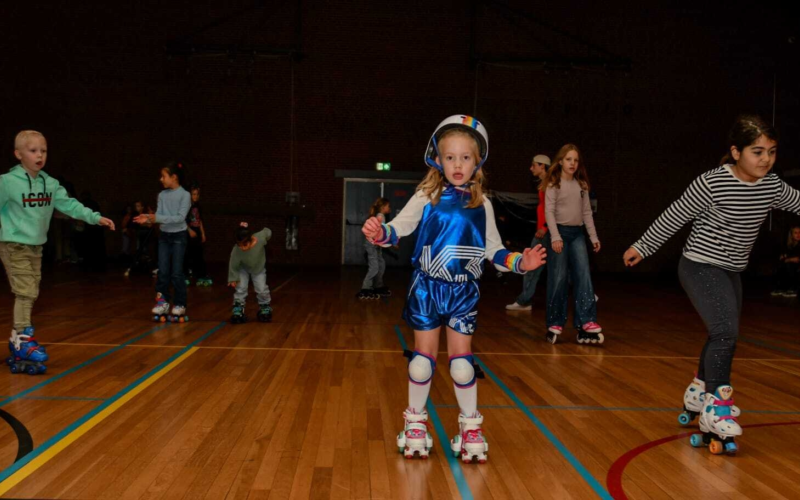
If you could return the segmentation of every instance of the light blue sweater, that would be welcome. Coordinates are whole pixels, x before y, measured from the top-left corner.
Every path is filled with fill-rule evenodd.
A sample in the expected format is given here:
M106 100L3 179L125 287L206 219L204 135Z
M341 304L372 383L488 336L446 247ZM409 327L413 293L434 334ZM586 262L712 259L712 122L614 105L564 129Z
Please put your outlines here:
M186 218L191 206L191 194L180 186L175 189L165 189L159 194L155 222L161 224L161 232L174 233L187 230Z

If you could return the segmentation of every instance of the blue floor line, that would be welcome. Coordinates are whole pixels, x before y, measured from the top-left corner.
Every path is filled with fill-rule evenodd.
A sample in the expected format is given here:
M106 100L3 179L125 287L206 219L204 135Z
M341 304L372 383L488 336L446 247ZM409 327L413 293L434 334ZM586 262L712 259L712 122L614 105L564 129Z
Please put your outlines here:
M547 427L543 422L534 415L531 411L516 395L513 391L509 388L476 356L474 356L475 361L480 365L486 375L490 377L495 383L533 423L539 430L556 448L595 492L601 498L605 500L614 500L608 492L591 474L568 449Z
M28 396L21 398L27 400L51 400L56 401L60 400L71 401L104 401L108 398L77 397L59 396Z
M451 451L449 438L439 417L435 406L429 397L427 403L428 412L433 424L443 453L444 453L462 499L467 500L473 500L473 496L462 470L458 459L454 457ZM401 331L398 325L393 326L403 350L407 350L407 345L404 339Z
M113 404L132 390L191 349L200 342L204 340L224 326L226 322L221 322L216 326L166 360L161 363L102 403L68 426L53 436L29 453L4 470L0 471L0 482L4 481L20 469L63 439L73 431Z
M0 401L0 407L4 406L13 401L25 397L29 394L57 381L77 371L82 368L92 364L97 361L106 357L115 352L119 351L127 346L140 340L165 327L167 325L159 325L136 337L130 340L73 367L59 374L49 378L13 396L7 397ZM19 376L28 376L21 374Z

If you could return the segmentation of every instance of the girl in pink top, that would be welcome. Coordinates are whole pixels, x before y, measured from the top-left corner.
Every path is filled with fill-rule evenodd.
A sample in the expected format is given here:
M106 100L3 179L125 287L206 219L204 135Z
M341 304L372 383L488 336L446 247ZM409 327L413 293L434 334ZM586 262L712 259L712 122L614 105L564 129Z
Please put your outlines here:
M566 323L568 303L568 280L571 275L573 285L575 323L579 326L577 341L581 343L602 344L604 340L601 327L597 323L596 300L591 279L585 235L587 231L595 252L599 252L601 246L595 229L589 197L589 179L578 148L571 143L560 148L539 189L545 191L545 216L552 243L548 250L548 274L546 322L548 327L547 340L555 345Z

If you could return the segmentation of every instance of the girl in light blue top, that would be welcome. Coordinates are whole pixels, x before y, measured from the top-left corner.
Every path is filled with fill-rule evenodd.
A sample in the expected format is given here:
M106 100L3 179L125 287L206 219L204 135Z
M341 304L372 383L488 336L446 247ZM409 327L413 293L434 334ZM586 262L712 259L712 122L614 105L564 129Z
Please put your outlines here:
M191 194L181 187L186 177L186 168L181 162L171 162L162 168L160 180L165 189L159 194L156 214L141 214L133 220L138 223L153 223L160 224L160 230L158 253L158 263L159 269L156 287L156 304L151 312L163 322L170 305L169 286L171 280L174 290L174 301L170 319L182 321L188 319L186 312L187 296L183 262L188 240L186 218L191 206Z

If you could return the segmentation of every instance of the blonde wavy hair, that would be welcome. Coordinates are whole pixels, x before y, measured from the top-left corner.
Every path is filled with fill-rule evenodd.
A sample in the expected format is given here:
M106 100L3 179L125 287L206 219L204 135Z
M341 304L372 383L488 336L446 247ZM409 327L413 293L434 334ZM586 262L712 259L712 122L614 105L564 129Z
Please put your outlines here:
M417 191L421 191L431 199L431 205L436 205L440 200L446 180L444 175L437 168L430 167L425 177L417 187ZM483 205L484 195L484 188L488 182L482 168L476 171L467 185L469 189L471 198L465 208L476 208ZM470 138L474 144L474 157L480 162L479 145L473 136L467 132L457 128L445 131L438 139L439 144L447 137L455 135L459 135Z

